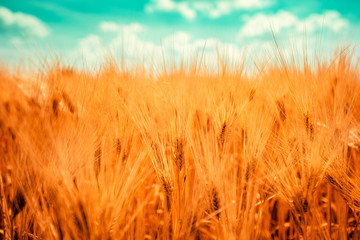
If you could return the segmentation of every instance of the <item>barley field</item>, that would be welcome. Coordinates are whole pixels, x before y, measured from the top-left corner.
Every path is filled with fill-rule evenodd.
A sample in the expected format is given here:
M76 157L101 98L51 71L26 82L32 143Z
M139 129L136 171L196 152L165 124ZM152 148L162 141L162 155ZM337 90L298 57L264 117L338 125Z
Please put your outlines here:
M247 72L245 66L230 67L219 61L218 71L200 67L196 61L187 68L175 65L157 74L142 69L126 70L113 63L107 63L96 71L66 68L55 64L45 70L36 70L26 75L2 67L0 73L0 239L233 239L360 239L360 84L359 65L354 61L347 47L325 62L309 63L305 60L301 66L286 61L279 55L280 64L259 65L256 71Z

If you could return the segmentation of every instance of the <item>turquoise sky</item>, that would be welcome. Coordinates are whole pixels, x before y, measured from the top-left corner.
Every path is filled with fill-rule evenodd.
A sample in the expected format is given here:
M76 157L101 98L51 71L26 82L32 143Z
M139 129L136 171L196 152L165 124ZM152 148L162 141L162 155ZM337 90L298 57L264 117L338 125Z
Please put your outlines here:
M149 0L143 1L103 0L99 1L71 0L38 1L30 0L0 0L0 58L9 65L14 64L29 57L46 58L55 52L71 64L86 63L91 64L100 61L109 51L116 57L122 54L130 62L142 61L155 62L163 55L175 56L186 58L203 49L206 43L205 50L209 59L213 58L217 48L224 50L230 58L239 57L244 50L251 52L255 55L268 54L273 45L270 29L273 30L285 53L291 52L304 46L304 38L308 43L308 49L321 54L328 54L331 48L350 43L359 44L360 8L360 1L338 1L332 0L324 1L314 0L296 1L274 0L215 0L211 1L199 0Z

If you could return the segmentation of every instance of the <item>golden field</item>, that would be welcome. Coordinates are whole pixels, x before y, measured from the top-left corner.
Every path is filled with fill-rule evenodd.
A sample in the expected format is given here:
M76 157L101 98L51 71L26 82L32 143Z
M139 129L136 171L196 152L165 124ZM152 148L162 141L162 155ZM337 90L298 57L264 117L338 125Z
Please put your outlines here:
M0 239L360 239L360 86L359 65L350 60L351 56L345 48L328 62L311 65L305 60L302 67L284 61L280 54L281 64L265 65L252 73L246 73L242 66L227 68L226 63L220 64L220 71L203 70L196 63L188 67L172 67L156 76L140 68L130 71L123 70L110 62L97 71L75 70L56 65L45 70L26 75L8 71L4 67L0 72Z

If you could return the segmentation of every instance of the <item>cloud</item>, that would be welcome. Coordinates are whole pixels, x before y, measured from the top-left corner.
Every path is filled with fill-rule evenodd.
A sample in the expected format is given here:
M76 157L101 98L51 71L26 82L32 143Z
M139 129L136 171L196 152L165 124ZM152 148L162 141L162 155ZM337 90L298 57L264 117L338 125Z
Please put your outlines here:
M152 13L156 11L165 12L177 12L187 19L190 20L194 19L196 17L196 13L194 9L193 10L188 2L176 2L172 0L151 0L150 3L145 6L145 11L148 13Z
M312 14L303 21L303 23L300 22L297 26L298 31L302 31L304 30L304 26L306 26L306 31L309 32L314 32L319 29L323 28L327 28L333 31L334 32L338 32L346 28L350 25L349 21L346 19L341 17L340 13L336 11L327 11L322 14Z
M13 12L7 8L3 7L0 6L0 24L3 28L11 30L12 29L17 29L22 31L26 31L28 34L40 37L45 37L49 35L50 31L50 29L39 19L35 16L28 14L20 12Z
M190 41L192 37L189 33L181 31L178 31L173 34L166 37L162 40L162 45L163 47L168 49L172 49L180 53L185 51L192 47L190 43Z
M104 32L110 33L112 34L110 40L107 36L108 41L104 42L98 34L92 34L80 40L79 40L77 48L73 52L71 58L78 59L76 60L83 59L86 63L91 65L100 63L109 51L115 58L118 56L123 55L128 65L135 63L139 63L140 58L146 58L147 61L154 55L161 55L161 48L155 44L140 37L140 35L146 28L142 25L136 22L128 24L119 24L115 22L101 22L99 25L99 29Z
M310 14L304 17L299 17L290 12L281 10L274 14L265 14L261 13L250 16L243 16L244 23L238 33L238 41L241 45L246 47L249 51L249 56L262 56L259 60L268 58L274 60L278 59L278 51L280 50L281 54L287 62L295 63L301 66L305 57L309 60L309 63L314 63L319 60L325 62L330 59L337 49L347 43L345 38L347 37L346 33L348 33L352 30L353 26L349 21L336 11L325 11L319 14ZM277 46L273 41L271 31L273 31L277 42Z
M218 18L224 15L226 15L230 14L234 11L240 10L244 10L261 9L269 6L273 4L269 1L261 0L255 0L251 1L247 0L219 0L217 1L209 2L201 1L197 1L193 3L193 7L197 10L203 14L208 16L211 18Z
M268 15L261 13L255 15L250 17L249 16L242 18L245 22L239 33L239 38L254 37L258 37L270 32L272 30L276 34L283 30L290 30L294 33L303 33L306 28L306 33L313 33L320 29L325 28L329 29L334 32L338 32L343 29L350 25L349 21L341 16L338 12L334 11L326 11L322 14L312 14L307 17L303 19L300 19L295 15L289 12L280 10L276 14Z
M129 32L140 32L144 30L144 27L139 23L135 22L128 25L120 24L119 24L115 22L107 21L105 21L100 23L99 28L104 32L118 32L122 31Z
M151 27L135 22L127 24L121 24L116 22L104 21L99 23L98 28L102 33L97 32L84 38L78 42L76 53L77 58L85 59L87 64L97 64L110 52L116 60L121 56L127 66L132 66L143 63L145 68L158 66L161 70L164 61L169 62L174 61L178 64L182 61L190 63L199 58L204 50L203 64L205 68L217 70L219 57L231 64L239 60L248 59L254 56L265 62L269 59L276 61L277 49L272 40L266 36L271 26L279 43L279 48L286 59L292 59L294 55L300 58L304 47L308 50L308 57L314 56L309 52L318 53L325 49L330 53L333 49L333 38L327 38L322 41L320 47L316 34L320 32L322 28L327 28L333 35L338 35L339 31L350 29L350 22L335 11L327 11L321 14L312 14L302 18L286 11L279 11L275 15L257 14L253 16L244 17L245 23L239 33L240 41L226 42L214 37L206 39L196 37L196 34L183 31L177 31L162 38L159 44L150 40L153 33ZM304 25L308 34L304 40ZM108 34L104 39L103 34ZM303 44L305 40L308 45Z
M103 32L112 33L106 37L107 41L103 40L100 34L92 34L80 40L76 48L73 52L71 59L76 59L80 64L82 59L84 63L90 66L96 66L104 60L106 53L111 53L116 60L121 56L125 61L125 66L130 67L143 63L145 68L154 68L162 72L164 59L168 62L179 64L181 62L188 64L194 63L204 51L204 55L202 58L203 67L210 69L217 69L218 65L218 57L230 60L238 59L242 57L242 52L240 48L234 44L223 42L216 38L203 39L201 38L195 38L192 34L182 31L177 31L162 38L161 43L157 44L151 41L147 40L146 34L151 34L151 31L146 31L147 27L137 23L123 24L119 24L115 22L101 22L98 27ZM174 65L167 64L166 68Z
M262 35L270 30L270 27L276 33L280 31L281 29L289 27L296 25L299 21L296 16L288 12L280 11L276 14L272 15L266 15L261 13L249 18L245 18L245 23L240 31L241 36L252 37Z
M22 47L24 45L24 41L20 38L18 37L14 37L9 40L10 44L11 44L16 47Z
M151 0L150 3L145 6L145 12L151 13L156 11L165 12L177 12L187 19L192 20L196 17L197 13L200 13L211 18L218 18L224 15L228 15L235 11L242 10L260 9L272 5L272 2L269 0L226 0L202 1L204 0L184 1L176 2L173 0Z
M106 47L113 52L117 52L121 51L129 57L139 56L140 54L147 55L151 54L151 51L155 48L155 44L140 37L140 34L145 32L146 28L145 26L137 22L135 22L128 24L120 24L113 22L100 22L99 27L102 31L110 33L115 33L115 35L110 41Z
M101 38L98 35L92 34L84 38L79 41L79 48L77 52L76 51L76 55L80 56L85 57L87 62L95 62L100 58L102 57L103 51L104 50L102 44Z

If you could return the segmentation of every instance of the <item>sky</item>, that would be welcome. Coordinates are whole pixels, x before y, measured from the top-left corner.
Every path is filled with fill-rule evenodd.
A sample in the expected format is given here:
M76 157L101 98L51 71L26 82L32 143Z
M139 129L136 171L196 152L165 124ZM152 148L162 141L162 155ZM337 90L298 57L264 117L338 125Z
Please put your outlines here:
M336 48L350 44L354 46L359 45L360 35L360 0L329 0L325 1L317 0L214 0L210 1L202 0L104 0L98 1L86 0L0 0L0 58L3 63L10 66L28 63L30 59L52 59L57 58L71 66L95 65L111 56L116 59L122 59L129 65L139 63L151 65L174 59L190 61L204 53L207 62L220 58L235 62L245 55L264 60L264 56L270 57L276 54L273 33L281 51L287 57L302 53L305 45L309 54L325 56L332 55ZM359 56L359 49L354 55Z

